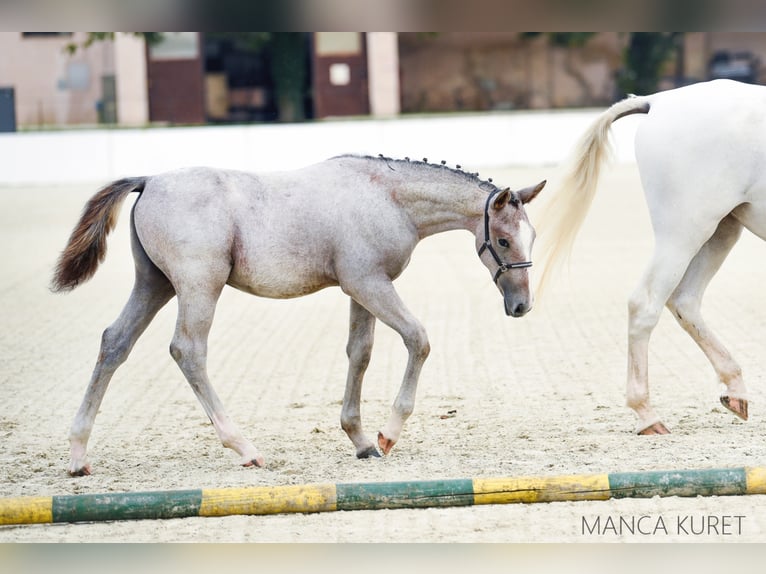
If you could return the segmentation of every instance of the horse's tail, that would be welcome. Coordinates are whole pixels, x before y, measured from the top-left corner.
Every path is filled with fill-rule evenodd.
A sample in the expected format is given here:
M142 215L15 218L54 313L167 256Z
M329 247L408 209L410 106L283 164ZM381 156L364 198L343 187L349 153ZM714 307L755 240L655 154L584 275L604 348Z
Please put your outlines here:
M558 192L545 210L537 227L540 237L540 252L544 267L538 287L541 292L557 269L568 257L575 239L592 203L596 190L602 164L609 154L609 131L612 123L621 117L638 113L648 113L650 109L650 97L645 96L641 97L632 96L614 104L600 115L580 138L569 161L569 166Z
M71 290L91 278L106 255L106 237L116 224L118 212L128 194L134 191L141 193L146 183L147 177L121 179L110 184L99 191L87 202L79 221L73 231L66 246L57 263L51 285L51 289L56 292Z

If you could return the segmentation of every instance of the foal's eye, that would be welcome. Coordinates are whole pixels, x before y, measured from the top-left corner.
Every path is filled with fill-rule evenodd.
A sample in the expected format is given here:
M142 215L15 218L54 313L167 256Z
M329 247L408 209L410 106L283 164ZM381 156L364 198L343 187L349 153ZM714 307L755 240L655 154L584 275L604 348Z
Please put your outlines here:
M509 247L509 243L506 239L502 238L498 240L498 244L502 247L506 248Z

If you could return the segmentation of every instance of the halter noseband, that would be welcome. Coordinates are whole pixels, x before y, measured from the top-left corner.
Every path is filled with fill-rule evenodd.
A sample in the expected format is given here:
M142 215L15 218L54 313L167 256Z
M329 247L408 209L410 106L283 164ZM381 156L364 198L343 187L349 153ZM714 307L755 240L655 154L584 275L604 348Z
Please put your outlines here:
M493 280L496 284L501 275L510 269L527 268L532 266L532 262L528 261L509 263L503 262L491 244L489 226L489 208L491 199L501 190L497 189L489 194L485 204L484 215L484 242L478 250L478 255L481 256L484 251L488 250L497 264L498 268L494 275Z

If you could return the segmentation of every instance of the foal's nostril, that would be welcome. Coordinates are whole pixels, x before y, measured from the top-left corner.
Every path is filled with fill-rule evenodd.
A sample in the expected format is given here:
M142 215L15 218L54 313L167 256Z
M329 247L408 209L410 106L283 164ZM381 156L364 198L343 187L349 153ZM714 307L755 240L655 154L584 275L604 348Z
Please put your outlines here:
M513 312L512 313L514 317L520 317L526 314L529 310L529 306L525 303L519 303L513 308Z
M506 315L514 317L520 317L526 314L530 310L531 306L526 302L515 302L505 299L504 303Z

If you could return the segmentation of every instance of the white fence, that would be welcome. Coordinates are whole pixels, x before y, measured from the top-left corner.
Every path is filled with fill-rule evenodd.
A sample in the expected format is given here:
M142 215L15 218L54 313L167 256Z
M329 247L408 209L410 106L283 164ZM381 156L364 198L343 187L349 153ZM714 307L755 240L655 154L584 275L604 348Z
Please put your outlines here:
M98 129L40 132L21 132L0 134L0 185L102 182L125 176L153 174L183 166L200 165L256 171L267 171L298 168L342 153L352 153L421 159L425 157L434 162L445 160L451 165L460 164L469 172L489 167L557 164L566 158L576 140L601 110L576 110L572 111L506 112L407 117L387 120L330 120L299 124L180 127L133 129ZM633 162L633 138L637 117L632 116L619 121L612 129L616 162Z

